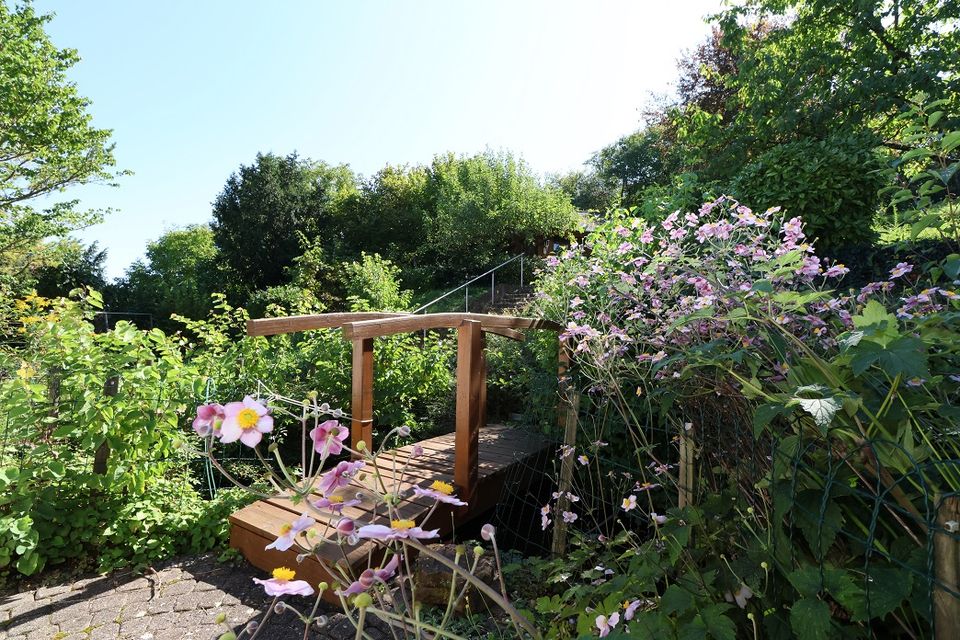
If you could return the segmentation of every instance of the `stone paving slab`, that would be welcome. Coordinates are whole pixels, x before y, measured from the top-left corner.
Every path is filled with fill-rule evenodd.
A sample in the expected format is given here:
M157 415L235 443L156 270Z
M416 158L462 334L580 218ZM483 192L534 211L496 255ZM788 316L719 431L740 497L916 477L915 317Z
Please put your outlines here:
M252 581L253 577L266 577L258 570L246 564L219 563L212 554L168 562L143 575L121 572L77 580L70 584L42 588L0 597L0 640L206 640L217 637L227 629L214 620L221 613L226 615L228 623L238 632L253 620L259 620L272 600ZM303 638L303 624L290 612L274 615L257 640L299 640ZM353 637L353 630L333 629L344 620L328 609L332 622L321 630L311 630L309 638L319 640ZM290 603L301 608L313 605L313 598L291 597Z

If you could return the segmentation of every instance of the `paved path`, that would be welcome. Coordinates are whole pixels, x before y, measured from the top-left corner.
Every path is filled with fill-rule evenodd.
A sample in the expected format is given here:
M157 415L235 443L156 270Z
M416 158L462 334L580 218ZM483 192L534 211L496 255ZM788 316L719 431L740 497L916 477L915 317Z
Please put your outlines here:
M92 640L109 639L138 640L209 640L227 629L214 621L219 613L225 614L230 625L238 632L251 620L259 620L271 600L264 595L262 588L252 582L252 577L267 577L244 563L240 565L218 563L212 554L165 563L144 575L122 572L82 579L62 586L46 587L9 596L0 596L0 640ZM257 640L300 640L303 636L303 624L290 612L274 615ZM311 632L310 639L353 638L348 620L331 614L330 623L321 631ZM313 599L292 597L291 604L312 607Z

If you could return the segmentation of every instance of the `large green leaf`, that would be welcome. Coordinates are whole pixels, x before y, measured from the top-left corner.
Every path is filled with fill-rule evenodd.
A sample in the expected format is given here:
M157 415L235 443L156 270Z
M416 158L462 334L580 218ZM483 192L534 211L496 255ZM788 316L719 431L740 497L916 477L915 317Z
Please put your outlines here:
M694 598L688 591L676 584L672 584L666 589L661 597L660 606L660 610L667 614L683 613L692 607L694 603Z
M731 608L729 604L719 603L707 607L702 610L699 617L702 619L710 637L716 640L736 640L736 628L731 618L725 614Z
M920 339L910 336L904 336L894 340L885 346L872 341L864 341L849 350L854 354L850 364L855 375L860 375L875 364L881 367L886 373L892 377L900 374L907 378L925 377L929 375L925 345Z
M828 397L826 398L818 398L812 399L798 398L797 401L801 408L812 416L816 424L822 428L826 428L832 421L834 416L843 405L836 397Z
M868 572L868 576L862 589L851 591L848 596L841 599L841 603L850 610L855 621L865 621L873 619L882 619L897 608L903 600L909 596L912 586L913 577L910 571L895 568L871 567Z
M830 636L831 622L831 615L829 606L824 602L815 598L804 598L794 603L790 612L790 622L795 635L800 640L828 640Z

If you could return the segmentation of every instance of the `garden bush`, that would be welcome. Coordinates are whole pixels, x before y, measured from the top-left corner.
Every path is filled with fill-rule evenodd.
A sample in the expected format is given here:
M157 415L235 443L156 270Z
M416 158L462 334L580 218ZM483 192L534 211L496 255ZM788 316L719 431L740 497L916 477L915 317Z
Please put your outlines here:
M568 326L564 335L575 355L584 395L580 442L560 455L577 455L576 502L561 491L543 509L543 527L562 520L580 527L581 565L605 568L581 573L591 584L555 578L578 574L564 559L545 566L554 586L534 605L549 621L552 637L569 637L605 625L634 637L753 637L761 626L766 637L859 637L881 627L887 636L915 637L930 632L932 555L928 545L941 495L956 493L960 456L955 439L959 382L956 347L960 305L955 291L960 256L952 256L926 273L905 262L892 265L885 277L852 291L839 288L848 269L815 254L799 217L782 216L777 208L758 213L725 197L692 212L673 214L654 227L620 209L590 230L583 243L551 262L540 282L542 312ZM631 474L617 501L593 499L606 478L620 477L625 467ZM692 487L679 477L680 443L693 448L697 473ZM628 624L622 602L633 606Z
M148 563L175 553L201 551L225 542L227 514L244 499L227 490L211 501L202 498L198 459L182 443L196 402L248 389L282 388L301 397L319 389L345 408L350 400L350 346L337 331L320 331L268 338L245 336L246 311L229 305L216 295L212 315L202 320L181 319L185 333L168 335L158 330L145 331L123 321L110 331L96 332L93 320L102 303L96 292L85 292L72 299L45 299L33 295L0 305L5 341L0 349L0 572L30 575L67 560L97 564L102 568ZM444 414L453 397L452 345L431 335L421 348L419 336L401 336L377 340L377 436L381 438L387 427L405 425L420 435L436 427L431 420ZM277 437L282 446L291 424L278 418Z
M807 139L775 146L745 166L733 180L728 191L755 208L770 202L780 203L787 215L801 218L810 237L816 239L818 247L832 249L847 243L866 243L874 239L872 228L879 200L878 192L886 183L884 165L880 157L870 149L876 145L860 134L837 133L821 140Z

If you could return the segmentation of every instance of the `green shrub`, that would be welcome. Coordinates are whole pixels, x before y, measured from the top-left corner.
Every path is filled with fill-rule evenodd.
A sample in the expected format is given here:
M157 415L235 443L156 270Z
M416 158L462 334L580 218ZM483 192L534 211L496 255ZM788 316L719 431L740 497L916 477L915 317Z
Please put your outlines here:
M353 311L404 311L410 308L412 292L400 289L400 268L377 254L371 255L362 252L360 260L342 264L343 286Z
M803 219L808 235L816 240L817 248L827 250L849 243L866 243L873 239L872 223L878 204L878 191L886 182L882 160L873 150L877 141L865 135L836 134L822 140L809 139L775 146L745 166L731 183L730 192L747 205L758 208L774 202L782 206L788 217L798 216Z
M102 547L99 554L100 570L108 570L122 566L144 567L153 562L184 553L200 553L225 545L229 536L229 514L256 499L251 493L235 488L221 490L213 500L204 499L187 481L160 479L145 493L122 502L112 514L103 534Z

